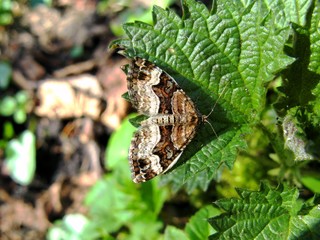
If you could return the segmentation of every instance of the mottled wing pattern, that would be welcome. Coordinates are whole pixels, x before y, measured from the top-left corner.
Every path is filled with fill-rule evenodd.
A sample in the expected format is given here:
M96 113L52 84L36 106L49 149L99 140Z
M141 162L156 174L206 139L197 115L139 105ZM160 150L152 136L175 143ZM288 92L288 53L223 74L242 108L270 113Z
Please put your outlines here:
M131 167L133 181L137 183L146 181L170 169L178 160L187 144L191 141L202 118L202 115L197 110L193 102L170 76L152 63L140 58L134 58L130 66L128 73L128 93L134 107L142 114L149 116L147 120L141 122L141 126L137 131L132 139L129 154L129 159Z

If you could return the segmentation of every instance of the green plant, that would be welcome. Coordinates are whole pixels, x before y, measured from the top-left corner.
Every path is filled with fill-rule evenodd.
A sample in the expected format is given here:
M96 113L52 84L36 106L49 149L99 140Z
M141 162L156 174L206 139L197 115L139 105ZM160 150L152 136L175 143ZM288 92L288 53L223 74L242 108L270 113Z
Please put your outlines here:
M29 96L26 91L20 90L22 91L19 91L13 95L5 94L7 95L1 95L0 100L0 116L2 116L7 117L12 116L15 122L19 124L23 123L26 121L27 111L29 100ZM9 86L11 78L12 71L11 67L8 63L4 62L0 62L0 89L1 91L5 91Z
M299 193L297 189L281 185L276 189L272 189L268 184L262 183L259 191L237 190L240 198L222 199L217 201L215 204L226 212L209 220L211 224L218 232L212 235L210 239L237 239L240 235L242 239L318 239L320 235L319 227L320 213L318 205L320 200L319 196L312 198L305 202L298 199Z
M318 1L300 1L296 2L284 1L249 1L245 3L232 1L215 1L211 12L201 3L197 3L192 0L185 0L183 6L183 15L181 19L174 11L153 7L154 26L141 22L128 23L123 26L128 38L114 41L112 47L124 49L124 54L130 58L138 56L155 63L174 77L179 84L192 99L196 99L197 106L203 114L208 113L219 97L218 106L209 118L220 138L212 134L207 125L200 128L197 139L190 143L178 165L173 171L162 178L164 183L171 183L175 191L184 186L190 194L196 188L207 189L211 181L220 177L224 165L231 169L237 156L241 159L245 157L256 162L260 159L267 162L259 163L267 172L268 181L281 182L302 186L303 182L301 176L316 179L318 170L308 167L308 163L317 160L319 155L319 104L320 35L318 31L320 15ZM254 144L257 136L263 139L264 147L258 155L257 149L247 149L247 142ZM252 154L247 155L243 152L238 156L239 149ZM316 230L313 225L311 232ZM222 91L227 84L227 90Z
M210 12L204 4L190 0L184 0L183 5L183 16L179 17L175 12L155 6L153 10L154 26L141 22L128 23L123 26L128 38L114 41L112 47L124 49L124 54L130 58L137 56L149 60L170 74L193 100L203 114L209 113L219 98L217 105L209 119L219 137L217 138L208 125L201 126L196 138L189 144L178 163L171 172L161 177L163 189L157 189L156 179L139 185L132 184L128 176L129 170L124 159L125 151L116 150L123 154L121 164L110 159L116 159L114 154L108 156L110 173L97 185L95 194L90 193L87 202L95 214L91 235L93 239L103 236L108 240L111 231L116 238L136 239L141 236L134 230L141 231L149 226L142 212L146 212L153 227L150 239L205 239L210 235L210 239L320 239L319 195L299 196L299 186L314 191L320 189L319 172L319 161L320 86L319 82L320 56L320 35L318 31L320 19L320 2L315 0L285 1L214 1ZM220 198L215 204L221 211L220 216L217 208L205 206L205 200L198 201L199 211L192 217L183 230L170 226L164 228L157 216L165 199L170 202L170 196L163 193L168 191L168 185L175 191L184 188L193 198L196 191L217 189L216 193ZM261 180L268 180L262 182L258 191L239 189L234 193L229 190L237 186L257 189ZM158 206L156 213L149 215L154 206L147 203L145 198L152 199ZM114 143L121 147L121 141L113 138ZM127 143L124 147L128 150L129 138L126 134ZM208 219L213 229L208 228L208 223L203 219ZM161 227L165 229L163 236L159 231Z
M9 120L1 121L3 130L2 135L2 139L0 139L0 148L5 149L5 163L9 172L9 173L13 180L22 185L27 185L31 183L35 173L35 166L36 162L35 157L35 136L30 130L26 130L21 133L18 139L14 139L15 133L14 124ZM16 124L23 124L27 118L27 111L29 100L28 92L20 91L11 96L9 93L1 95L0 100L0 117L12 117ZM11 66L5 62L0 62L0 91L3 92L8 89L10 83L12 71Z
M26 130L20 135L19 139L13 139L9 141L7 145L5 150L6 156L5 163L13 180L22 185L26 185L30 184L33 179L35 172L36 162L35 145L36 147L35 136L30 130Z
M121 26L124 23L130 21L138 20L150 23L152 22L151 11L152 13L152 7L155 3L163 7L167 7L174 1L170 0L160 1L155 0L153 1L137 2L129 0L118 1L116 0L103 0L98 3L97 9L98 13L102 14L108 12L113 15L117 13L110 21L110 27L113 33L117 36L123 36L124 32Z
M26 91L20 91L13 95L13 96L9 95L4 97L0 99L0 115L5 116L5 117L12 116L15 122L19 124L21 124L25 122L27 117L27 110L29 101L29 97Z
M9 0L3 0L1 1L0 2L0 25L8 25L12 23L13 23L13 16L12 12L13 8L13 1Z
M113 234L119 233L118 236L127 239L155 239L160 235L159 231L163 225L158 219L158 215L168 194L168 188L159 188L157 178L155 181L151 181L144 185L139 186L133 183L129 174L129 167L127 161L127 152L134 129L126 118L118 130L112 134L107 147L106 156L106 166L111 172L106 174L105 178L97 183L88 194L85 202L87 206L90 206L90 212L91 220L84 234L85 239L93 239L103 237L107 239ZM128 229L124 231L120 231L121 228Z
M280 72L294 62L294 58L288 56L282 51L291 32L285 21L276 24L275 20L281 17L280 13L276 16L261 0L260 5L256 2L252 2L244 6L240 3L221 3L217 2L211 12L202 4L191 1L184 1L184 15L181 20L172 10L164 10L158 7L154 7L154 26L139 22L125 24L124 28L129 39L115 41L113 45L125 48L125 54L129 57L139 56L150 60L171 74L190 97L197 100L199 109L203 114L208 113L216 101L220 97L216 110L219 114L211 114L210 119L216 132L220 135L217 139L208 125L200 128L197 139L190 143L191 147L186 150L181 164L165 177L166 182L172 182L175 189L179 189L184 184L190 192L196 187L200 187L205 190L211 181L218 175L222 165L231 168L239 149L246 149L245 137L252 133L252 128L261 126L261 118L266 106L267 85L274 77L274 73ZM226 91L222 95L222 90L228 84Z
M79 240L83 239L82 236L84 230L88 223L88 219L84 216L80 214L67 214L69 215L65 215L63 219L56 222L56 223L53 227L49 229L47 236L47 239L52 240L70 239L75 240Z

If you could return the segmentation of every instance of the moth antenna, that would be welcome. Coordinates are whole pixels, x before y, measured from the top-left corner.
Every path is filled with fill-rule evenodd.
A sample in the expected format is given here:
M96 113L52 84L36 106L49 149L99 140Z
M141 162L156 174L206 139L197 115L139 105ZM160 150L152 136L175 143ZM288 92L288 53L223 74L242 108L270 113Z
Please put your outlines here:
M219 139L219 137L213 127L211 123L207 120L208 116L202 116L203 122L208 123L212 129L217 139Z
M217 104L219 100L225 91L227 87L229 84L229 83L225 85L221 93L218 97L214 105L208 115L206 115L207 118L211 115Z
M218 97L214 105L208 115L206 115L202 116L202 117L203 122L205 122L209 124L213 131L216 137L219 139L219 137L214 129L212 125L208 120L209 116L211 115L217 104L219 100L225 91L228 85L229 85L229 81L228 84L225 85L221 93Z

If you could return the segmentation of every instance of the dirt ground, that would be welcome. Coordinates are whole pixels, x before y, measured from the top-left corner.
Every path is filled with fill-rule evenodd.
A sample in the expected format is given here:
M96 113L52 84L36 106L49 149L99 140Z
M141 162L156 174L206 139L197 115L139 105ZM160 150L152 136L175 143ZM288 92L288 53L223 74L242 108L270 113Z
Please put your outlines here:
M13 125L17 134L27 128L33 128L36 135L36 176L29 186L22 186L16 183L10 178L4 162L4 152L0 149L0 165L1 169L0 190L0 239L44 239L47 230L53 222L68 213L86 213L87 209L82 204L86 192L104 172L103 162L104 152L110 133L117 128L128 111L128 104L121 96L126 90L125 74L119 68L127 61L110 50L107 46L115 37L110 30L109 21L114 17L116 9L111 9L103 15L96 13L97 1L56 0L54 8L41 4L33 8L22 3L16 6L16 16L13 24L0 28L0 60L9 62L12 66L12 82L5 94L19 90L26 90L32 98L26 123ZM13 121L10 117L0 117L1 121Z

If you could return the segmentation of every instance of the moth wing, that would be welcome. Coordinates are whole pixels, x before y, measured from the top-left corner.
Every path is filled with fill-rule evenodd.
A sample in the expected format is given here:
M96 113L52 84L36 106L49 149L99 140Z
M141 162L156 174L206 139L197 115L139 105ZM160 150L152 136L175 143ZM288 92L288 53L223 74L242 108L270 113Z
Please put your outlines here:
M159 80L161 72L155 65L151 63L140 58L133 59L129 68L127 79L128 85L127 84L128 89L128 93L131 101L133 105L137 110L138 112L148 116L158 114L159 111L160 101L156 94L152 88L155 85L159 84Z
M149 180L158 175L164 173L172 167L178 160L182 153L182 149L177 149L171 139L173 128L173 126L169 125L165 126L161 126L154 124L148 125L143 125L139 128L135 134L131 142L129 153L129 158L131 169L132 177L133 181L137 183L142 182Z

